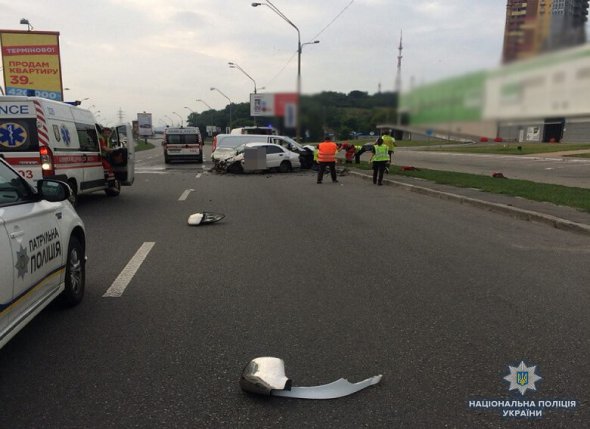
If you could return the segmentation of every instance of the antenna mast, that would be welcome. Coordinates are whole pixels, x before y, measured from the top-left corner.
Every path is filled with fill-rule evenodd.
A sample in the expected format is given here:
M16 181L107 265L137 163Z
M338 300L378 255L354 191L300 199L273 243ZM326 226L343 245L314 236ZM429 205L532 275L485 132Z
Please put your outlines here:
M402 42L403 36L403 30L400 30L400 37L398 49L397 64L397 71L395 83L395 87L397 102L396 110L397 118L397 125L400 125L401 120L401 116L399 110L400 104L400 100L402 84L401 73L402 62L403 54L402 56L403 46Z

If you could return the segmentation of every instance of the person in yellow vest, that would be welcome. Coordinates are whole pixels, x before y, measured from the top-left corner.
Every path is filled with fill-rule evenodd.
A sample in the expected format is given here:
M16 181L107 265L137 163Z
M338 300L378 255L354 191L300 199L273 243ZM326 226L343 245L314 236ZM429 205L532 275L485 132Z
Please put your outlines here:
M318 146L316 146L313 152L313 162L312 169L316 171L318 171L319 167L318 160L318 155L319 151Z
M372 151L373 153L370 162L372 162L373 168L373 184L383 185L383 176L389 160L388 147L384 143L383 139L380 136L375 143Z
M389 133L390 132L386 130L385 132L384 130L382 137L384 144L388 147L389 163L391 163L393 152L394 154L394 148L396 147L395 140Z
M336 144L331 140L329 136L326 136L323 142L318 145L318 161L319 165L317 179L317 183L321 184L326 167L330 167L331 178L334 183L338 182L336 174L335 161L336 163L336 155L338 148Z

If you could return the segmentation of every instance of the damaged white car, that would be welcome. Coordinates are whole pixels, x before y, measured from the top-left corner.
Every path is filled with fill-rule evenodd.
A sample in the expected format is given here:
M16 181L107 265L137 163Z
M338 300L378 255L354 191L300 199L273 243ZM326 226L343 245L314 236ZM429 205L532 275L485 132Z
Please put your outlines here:
M231 173L236 173L271 170L276 170L282 173L289 172L296 168L300 168L300 155L276 144L264 143L247 143L237 147L234 155L223 160L217 163L216 166L219 170Z

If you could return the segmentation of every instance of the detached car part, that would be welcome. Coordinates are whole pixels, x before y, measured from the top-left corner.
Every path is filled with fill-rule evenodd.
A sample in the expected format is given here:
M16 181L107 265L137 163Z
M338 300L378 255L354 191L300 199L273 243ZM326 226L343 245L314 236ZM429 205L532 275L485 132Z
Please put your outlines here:
M308 387L292 387L292 381L285 375L284 360L273 357L260 357L250 361L243 371L240 380L240 385L243 390L248 392L272 396L306 399L333 399L343 397L359 391L365 388L379 383L383 375L379 375L369 378L357 383L351 383L342 378L334 382L324 385Z
M206 212L196 213L189 216L188 221L188 225L196 226L205 224L214 223L224 218L226 216L220 213Z

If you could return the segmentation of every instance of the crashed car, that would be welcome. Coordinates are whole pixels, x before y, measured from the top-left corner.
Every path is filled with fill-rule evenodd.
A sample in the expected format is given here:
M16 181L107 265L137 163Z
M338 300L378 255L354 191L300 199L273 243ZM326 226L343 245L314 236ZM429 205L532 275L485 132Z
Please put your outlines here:
M280 145L269 143L248 143L240 145L236 148L235 155L218 162L216 166L218 170L225 171L232 173L241 173L246 171L269 170L276 170L282 173L285 173L301 167L300 158L299 154L288 150ZM264 149L265 157L265 168L248 169L245 156L247 149L260 149Z

